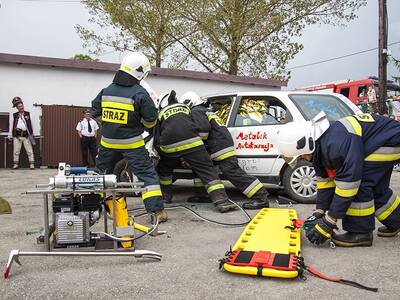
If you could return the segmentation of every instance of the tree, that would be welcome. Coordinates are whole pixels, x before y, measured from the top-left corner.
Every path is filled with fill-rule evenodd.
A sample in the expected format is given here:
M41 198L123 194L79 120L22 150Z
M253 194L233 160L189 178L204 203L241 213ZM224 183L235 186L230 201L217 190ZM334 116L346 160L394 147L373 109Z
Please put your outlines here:
M394 64L399 71L400 71L400 60L396 59L397 58L392 57L392 59L394 63ZM392 76L393 80L396 80L394 81L398 84L400 84L400 76Z
M84 61L99 61L99 59L95 59L90 56L86 54L75 54L71 59L75 60Z
M303 47L298 39L307 25L319 23L330 23L334 25L342 25L356 17L355 13L358 8L366 4L366 0L205 0L199 1L185 0L83 0L93 16L91 22L98 24L104 29L112 29L109 33L103 37L90 30L77 26L78 32L84 40L87 47L95 46L98 52L106 45L118 50L140 50L151 56L158 67L165 61L173 62L175 66L181 66L189 61L192 68L198 68L213 72L267 77L281 79L287 79L291 74L285 70L286 65Z
M288 61L304 47L299 42L293 41L293 37L299 37L306 25L322 22L334 24L342 24L355 18L355 11L367 2L363 0L298 0L294 1L280 0L210 0L198 1L184 0L184 5L180 5L180 17L186 19L192 27L196 29L194 34L186 37L180 41L190 52L194 54L194 58L214 71L232 74L243 74L257 76L266 76L278 78L284 78L287 74L285 67Z
M95 31L87 29L79 25L76 26L78 33L85 42L84 46L89 47L95 47L94 53L99 53L103 50L104 46L108 46L120 51L131 50L137 50L144 51L151 59L155 61L156 66L161 66L165 52L171 45L175 43L175 39L181 36L174 31L178 30L184 35L186 31L174 20L177 18L176 9L178 1L162 0L143 0L139 1L131 0L84 0L83 2L89 10L92 16L90 22L94 23L105 29L112 29L112 32L108 32L105 36L98 35Z

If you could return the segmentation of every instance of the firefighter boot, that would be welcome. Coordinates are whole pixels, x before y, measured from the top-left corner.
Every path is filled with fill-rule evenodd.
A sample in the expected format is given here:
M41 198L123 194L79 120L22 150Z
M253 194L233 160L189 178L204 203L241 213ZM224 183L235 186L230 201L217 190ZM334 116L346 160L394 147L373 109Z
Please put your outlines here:
M400 228L396 229L385 226L382 226L378 228L377 232L377 236L382 237L394 237L400 232Z
M347 233L341 234L334 234L332 238L332 242L337 246L342 247L367 247L372 246L373 239L373 235L372 232L364 233L345 232Z
M221 189L213 191L209 194L212 201L220 213L223 213L235 210L237 207L236 205L229 201L229 199L224 189Z
M166 222L168 219L168 215L166 211L164 210L160 210L162 211L157 211L155 214L155 215L158 219L158 222L161 223Z
M172 202L173 195L172 192L172 185L161 185L162 195L163 201L168 204Z
M268 208L269 206L268 192L264 189L262 189L254 195L251 199L251 201L245 203L241 206L245 209L249 209L249 210L253 209L257 209Z
M237 209L236 205L235 205L232 203L227 199L228 200L221 200L213 203L216 205L217 210L221 213L223 213L235 210Z

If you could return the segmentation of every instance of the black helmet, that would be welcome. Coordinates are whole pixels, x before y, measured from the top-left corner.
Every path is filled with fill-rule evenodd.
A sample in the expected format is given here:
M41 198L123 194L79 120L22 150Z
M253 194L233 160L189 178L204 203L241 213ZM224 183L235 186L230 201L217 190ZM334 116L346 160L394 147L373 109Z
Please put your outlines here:
M14 97L12 100L13 107L16 107L19 103L23 103L22 99L19 97Z

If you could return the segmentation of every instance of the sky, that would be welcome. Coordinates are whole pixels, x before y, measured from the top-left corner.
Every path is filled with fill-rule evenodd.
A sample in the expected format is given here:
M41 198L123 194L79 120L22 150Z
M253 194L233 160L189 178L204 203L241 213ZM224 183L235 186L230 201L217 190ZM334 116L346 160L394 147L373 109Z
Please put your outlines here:
M315 25L307 27L299 40L305 47L286 67L292 72L288 87L295 88L327 82L349 79L360 79L378 75L378 60L377 49L345 58L304 67L298 67L305 65L378 47L378 0L368 0L368 4L357 12L358 18L350 22L344 27L336 27L329 25ZM88 53L88 50L83 48L83 43L73 27L78 24L88 27L92 26L88 21L90 16L87 10L79 1L73 0L0 0L0 53L7 53L65 58L69 58L78 53ZM400 0L387 0L389 26L388 43L400 42ZM98 57L103 61L119 63L121 57L120 53L114 52ZM389 47L394 58L400 59L400 43ZM391 63L388 67L388 79L400 73Z

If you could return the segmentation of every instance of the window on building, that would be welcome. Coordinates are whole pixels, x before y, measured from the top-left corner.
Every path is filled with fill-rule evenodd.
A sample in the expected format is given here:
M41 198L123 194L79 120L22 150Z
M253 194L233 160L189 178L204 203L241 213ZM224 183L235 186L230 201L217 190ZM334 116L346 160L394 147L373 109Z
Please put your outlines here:
M3 136L6 132L8 135L9 129L9 113L7 112L0 112L0 134L3 134Z

